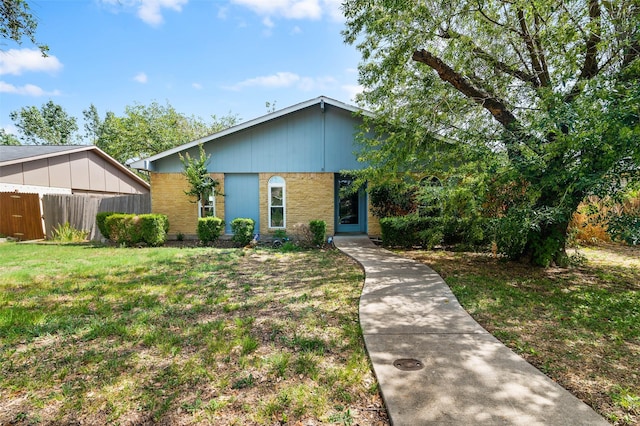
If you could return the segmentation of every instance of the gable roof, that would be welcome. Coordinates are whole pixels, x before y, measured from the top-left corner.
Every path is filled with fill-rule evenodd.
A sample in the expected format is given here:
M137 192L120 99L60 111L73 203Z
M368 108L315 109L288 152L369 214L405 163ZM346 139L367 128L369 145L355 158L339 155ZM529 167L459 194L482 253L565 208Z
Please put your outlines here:
M358 107L341 102L325 96L319 96L319 97L311 99L242 123L225 129L221 131L184 144L162 152L147 158L132 163L130 167L140 170L150 170L149 163L178 153L207 142L250 128L304 109L316 105L320 105L320 108L324 110L325 105L330 105L352 113L358 113L369 116L373 114Z
M18 146L0 146L0 167L6 166L44 159L86 151L94 153L148 189L150 185L131 170L123 165L103 151L94 145L70 146L32 145L20 145Z
M0 146L0 165L8 165L26 161L30 161L57 156L57 155L64 154L86 150L87 146L61 146L39 145L19 145L17 146Z

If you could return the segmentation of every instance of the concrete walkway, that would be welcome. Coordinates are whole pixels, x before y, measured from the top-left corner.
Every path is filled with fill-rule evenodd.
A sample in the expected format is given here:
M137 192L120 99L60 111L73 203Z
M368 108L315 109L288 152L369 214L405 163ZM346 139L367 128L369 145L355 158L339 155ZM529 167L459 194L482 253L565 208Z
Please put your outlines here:
M365 270L365 283L360 300L360 320L365 342L391 422L398 426L440 425L609 425L601 416L506 347L485 330L466 313L442 278L427 266L398 256L376 246L365 236L336 236L334 240L336 247L359 262Z

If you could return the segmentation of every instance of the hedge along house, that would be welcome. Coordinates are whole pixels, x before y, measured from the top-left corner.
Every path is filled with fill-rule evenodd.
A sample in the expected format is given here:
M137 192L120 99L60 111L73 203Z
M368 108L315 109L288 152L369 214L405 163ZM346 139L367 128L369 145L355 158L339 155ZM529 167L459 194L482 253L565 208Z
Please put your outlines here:
M252 218L256 224L256 231L263 235L283 230L292 234L294 225L318 219L326 221L328 234L343 233L362 233L374 236L381 235L378 220L369 213L366 191L362 189L350 196L340 189L351 183L352 179L340 171L361 169L364 164L357 162L355 137L362 120L356 113L369 114L359 108L322 96L260 117L134 163L131 167L150 172L152 211L168 215L172 234L195 235L200 208L184 193L189 187L183 175L183 165L179 157L188 153L193 158L199 158L198 146L202 144L206 154L211 156L207 167L211 177L219 182L218 191L224 195L205 200L208 213L226 220L226 233L231 233L230 222L236 218Z

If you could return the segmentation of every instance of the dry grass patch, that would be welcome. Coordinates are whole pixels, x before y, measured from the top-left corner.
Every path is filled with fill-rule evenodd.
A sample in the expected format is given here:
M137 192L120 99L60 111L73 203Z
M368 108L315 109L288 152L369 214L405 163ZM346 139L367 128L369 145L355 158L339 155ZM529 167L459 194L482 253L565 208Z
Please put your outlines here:
M29 246L21 244L0 245L0 384L0 424L213 424L217 425L326 424L389 424L364 348L357 317L358 300L364 275L355 262L335 251L306 251L287 254L269 250L248 250L204 248L163 248L125 249L85 246Z
M467 311L486 329L538 368L602 414L613 424L622 425L640 424L640 248L617 245L583 248L578 254L585 260L580 265L564 269L554 268L544 269L513 262L503 262L484 254L446 252L442 251L408 251L401 254L428 264L444 278Z

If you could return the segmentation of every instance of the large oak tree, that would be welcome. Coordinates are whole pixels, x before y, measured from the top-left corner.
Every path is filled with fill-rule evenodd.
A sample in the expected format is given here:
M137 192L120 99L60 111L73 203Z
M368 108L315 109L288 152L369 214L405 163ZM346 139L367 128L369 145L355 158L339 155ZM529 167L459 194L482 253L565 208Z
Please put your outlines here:
M378 116L366 122L385 138L369 140L361 156L379 170L387 171L423 169L432 173L446 173L455 168L487 177L488 195L500 205L493 213L500 217L495 234L503 252L513 257L530 256L533 262L544 265L564 260L567 227L573 212L586 195L593 193L616 195L624 185L637 180L640 161L640 3L636 0L446 0L417 1L348 0L343 4L346 20L345 41L356 44L361 53L360 80L365 89L359 100Z

